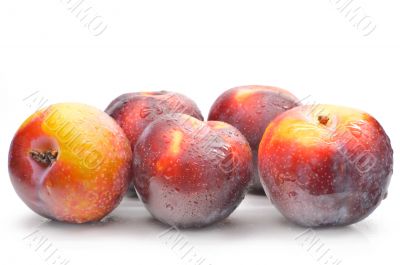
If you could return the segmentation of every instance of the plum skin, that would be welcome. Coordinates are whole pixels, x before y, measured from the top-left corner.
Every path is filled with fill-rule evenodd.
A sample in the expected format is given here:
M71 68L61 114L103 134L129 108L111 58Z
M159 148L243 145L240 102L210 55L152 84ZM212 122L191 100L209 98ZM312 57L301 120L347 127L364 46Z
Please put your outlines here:
M145 128L153 121L162 115L173 113L183 113L194 117L200 120L203 120L202 115L195 102L183 95L178 93L166 91L157 91L155 92L139 92L123 94L112 101L105 111L107 113L114 118L124 131L131 143L131 145L133 152L137 140Z
M198 119L203 120L201 112L194 101L183 95L175 92L163 91L155 91L153 92L141 92L129 93L121 95L112 101L106 109L105 112L115 119L124 131L130 141L132 152L134 152L134 148L138 138L146 127L153 121L162 115L173 113L182 113L190 115ZM135 191L132 184L129 190L130 192L130 196L136 196ZM133 179L133 171L131 174Z
M86 223L100 220L117 207L132 180L130 174L132 159L132 154L128 140L122 130L115 121L102 111L86 105L71 103L62 103L50 106L33 114L19 128L12 141L9 152L9 172L11 181L17 193L27 206L40 215L55 220L73 223Z
M274 205L289 220L304 227L339 226L353 224L365 218L375 210L383 199L387 197L387 191L393 170L393 153L389 138L380 124L369 114L354 109L329 105L319 105L317 109L313 106L301 106L288 111L277 117L268 127L265 132L259 148L259 172L264 189Z
M293 95L289 92L280 88L268 86L251 85L232 88L226 91L219 96L212 106L209 113L208 120L222 121L230 124L237 128L247 139L251 147L253 154L253 183L251 187L253 191L259 192L263 190L258 173L257 167L258 161L258 150L260 141L267 126L276 116L294 107L300 105L300 101Z
M181 228L197 228L207 226L222 220L231 214L240 203L244 197L251 180L252 164L251 150L246 140L237 129L228 124L221 122L204 122L184 114L173 114L162 116L148 126L138 140L134 154L134 184L140 198L153 217L164 223Z

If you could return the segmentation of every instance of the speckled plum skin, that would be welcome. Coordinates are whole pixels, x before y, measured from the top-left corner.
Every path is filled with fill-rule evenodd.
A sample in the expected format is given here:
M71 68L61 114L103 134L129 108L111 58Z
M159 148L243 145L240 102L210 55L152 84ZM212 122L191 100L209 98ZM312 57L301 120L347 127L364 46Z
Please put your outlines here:
M273 119L280 114L300 104L298 99L288 91L279 88L268 86L262 86L252 85L232 88L220 95L212 106L207 120L213 120L222 121L230 124L240 130L242 134L246 137L252 149L253 155L253 183L251 186L253 191L262 192L262 188L258 174L257 167L257 157L259 144L266 128Z
M134 184L139 197L152 215L161 222L174 226L184 228L203 227L219 221L230 215L243 199L251 181L252 165L251 149L246 139L237 129L226 123L214 121L204 122L184 114L173 114L163 116L149 125L144 131L137 142L134 154Z
M174 113L182 113L193 116L198 119L203 120L202 114L194 101L181 94L167 91L157 91L155 92L141 92L124 94L118 97L110 103L105 112L115 119L122 128L130 141L132 150L134 153L134 148L138 138L146 127L153 121L162 115ZM133 197L135 193L132 185L130 189L130 193Z
M190 115L198 119L203 120L202 114L201 113L195 102L185 96L178 93L166 91L159 91L157 92L141 92L124 94L112 101L105 111L107 113L114 118L124 131L131 143L132 150L133 150L138 138L145 128L153 121L164 114L179 113Z
M300 106L286 112L276 118L268 127L265 132L259 147L259 171L264 188L272 202L286 218L302 226L310 227L347 225L358 222L371 214L387 195L387 191L393 169L393 153L389 139L382 127L373 117L364 112L349 108L329 105L319 105L315 106Z
M109 213L119 204L131 181L130 172L132 161L132 154L129 142L123 131L114 120L102 111L86 105L69 103L52 105L35 113L24 122L18 130L12 141L9 152L9 172L12 183L18 195L33 211L45 217L55 220L73 223L81 223L99 221Z

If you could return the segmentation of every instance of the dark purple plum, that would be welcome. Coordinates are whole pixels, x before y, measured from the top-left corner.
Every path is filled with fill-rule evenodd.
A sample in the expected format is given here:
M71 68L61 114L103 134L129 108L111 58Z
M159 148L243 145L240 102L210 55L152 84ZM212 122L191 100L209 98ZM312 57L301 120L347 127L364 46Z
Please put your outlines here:
M242 134L246 137L251 147L253 154L253 179L252 190L256 192L263 192L258 174L257 165L257 159L258 147L264 132L269 123L278 115L290 109L299 105L299 100L293 95L287 91L279 88L267 86L254 86L243 86L230 89L223 93L215 102L211 108L208 118L208 120L213 120L222 121L230 124L240 130Z

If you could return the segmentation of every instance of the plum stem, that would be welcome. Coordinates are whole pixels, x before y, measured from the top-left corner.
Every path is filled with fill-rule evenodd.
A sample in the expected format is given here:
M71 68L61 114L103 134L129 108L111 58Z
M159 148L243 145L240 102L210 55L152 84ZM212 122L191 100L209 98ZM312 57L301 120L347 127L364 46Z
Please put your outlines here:
M320 124L324 125L328 125L327 124L329 121L329 117L325 115L320 115L319 117L318 115L318 120Z
M32 158L34 160L39 163L44 165L45 166L49 166L53 164L56 160L58 156L58 151L52 151L54 150L41 152L33 150L34 151L30 151L30 155Z

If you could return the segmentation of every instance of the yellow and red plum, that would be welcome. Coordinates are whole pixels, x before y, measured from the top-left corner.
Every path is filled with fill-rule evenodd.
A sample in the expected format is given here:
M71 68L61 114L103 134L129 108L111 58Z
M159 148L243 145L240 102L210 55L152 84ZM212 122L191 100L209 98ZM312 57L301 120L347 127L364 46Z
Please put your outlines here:
M66 103L52 105L31 115L19 128L12 141L9 153L9 172L12 183L18 195L33 211L45 217L56 220L74 223L82 223L100 220L113 210L119 203L131 182L130 170L132 166L132 153L129 142L123 131L114 120L105 113L95 108L83 104Z
M266 130L260 144L258 157L259 163L259 172L265 190L272 202L286 218L300 225L310 227L346 225L357 222L368 216L380 203L387 195L387 191L393 169L393 153L389 139L381 125L371 116L364 112L350 108L327 105L301 106L285 112L272 121Z

